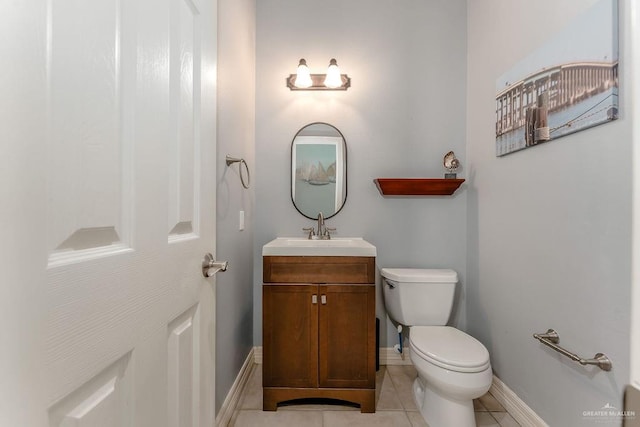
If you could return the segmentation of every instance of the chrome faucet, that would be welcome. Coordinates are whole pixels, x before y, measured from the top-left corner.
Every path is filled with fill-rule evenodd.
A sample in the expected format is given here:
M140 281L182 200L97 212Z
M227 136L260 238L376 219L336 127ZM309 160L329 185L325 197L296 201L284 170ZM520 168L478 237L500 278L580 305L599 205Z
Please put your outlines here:
M330 232L336 231L336 228L326 227L323 214L320 212L317 218L317 231L312 227L307 228L303 228L303 231L308 232L308 239L313 240L327 240L331 239Z

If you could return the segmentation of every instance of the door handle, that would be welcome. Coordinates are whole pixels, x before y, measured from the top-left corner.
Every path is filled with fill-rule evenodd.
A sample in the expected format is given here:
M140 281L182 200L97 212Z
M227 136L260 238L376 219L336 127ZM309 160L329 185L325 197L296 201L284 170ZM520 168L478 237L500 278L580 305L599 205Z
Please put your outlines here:
M226 271L228 267L228 261L220 262L222 261L216 261L211 253L207 253L204 257L202 264L202 273L205 278L211 277L219 271Z

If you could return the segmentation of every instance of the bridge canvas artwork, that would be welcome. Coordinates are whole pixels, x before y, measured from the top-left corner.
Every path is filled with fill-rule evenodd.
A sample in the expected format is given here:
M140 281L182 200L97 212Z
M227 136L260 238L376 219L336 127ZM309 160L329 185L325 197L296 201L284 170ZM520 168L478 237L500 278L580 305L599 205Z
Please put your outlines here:
M617 119L619 114L618 103L618 9L617 0L600 0L566 26L544 45L529 55L496 80L496 156L501 156Z

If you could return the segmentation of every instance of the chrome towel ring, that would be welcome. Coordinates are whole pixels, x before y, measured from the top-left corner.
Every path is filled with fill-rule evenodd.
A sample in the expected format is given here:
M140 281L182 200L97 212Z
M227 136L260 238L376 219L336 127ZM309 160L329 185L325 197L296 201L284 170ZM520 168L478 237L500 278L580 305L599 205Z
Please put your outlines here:
M239 168L239 172L240 178L242 185L245 189L249 189L250 181L250 174L248 166L246 162L243 158L235 158L228 155L226 157L226 165L229 166L235 163L240 163ZM244 165L244 169L246 170L246 183L242 168L240 165Z

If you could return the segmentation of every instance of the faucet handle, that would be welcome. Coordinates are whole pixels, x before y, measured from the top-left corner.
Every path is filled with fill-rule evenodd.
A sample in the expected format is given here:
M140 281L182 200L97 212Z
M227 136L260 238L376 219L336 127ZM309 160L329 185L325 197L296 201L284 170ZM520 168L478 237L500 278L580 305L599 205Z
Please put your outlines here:
M315 231L313 227L308 227L310 228L302 228L303 231L308 233L308 239L312 239L313 236L315 236Z
M325 235L327 239L329 239L331 238L331 234L330 233L334 232L338 229L334 227L325 227Z

